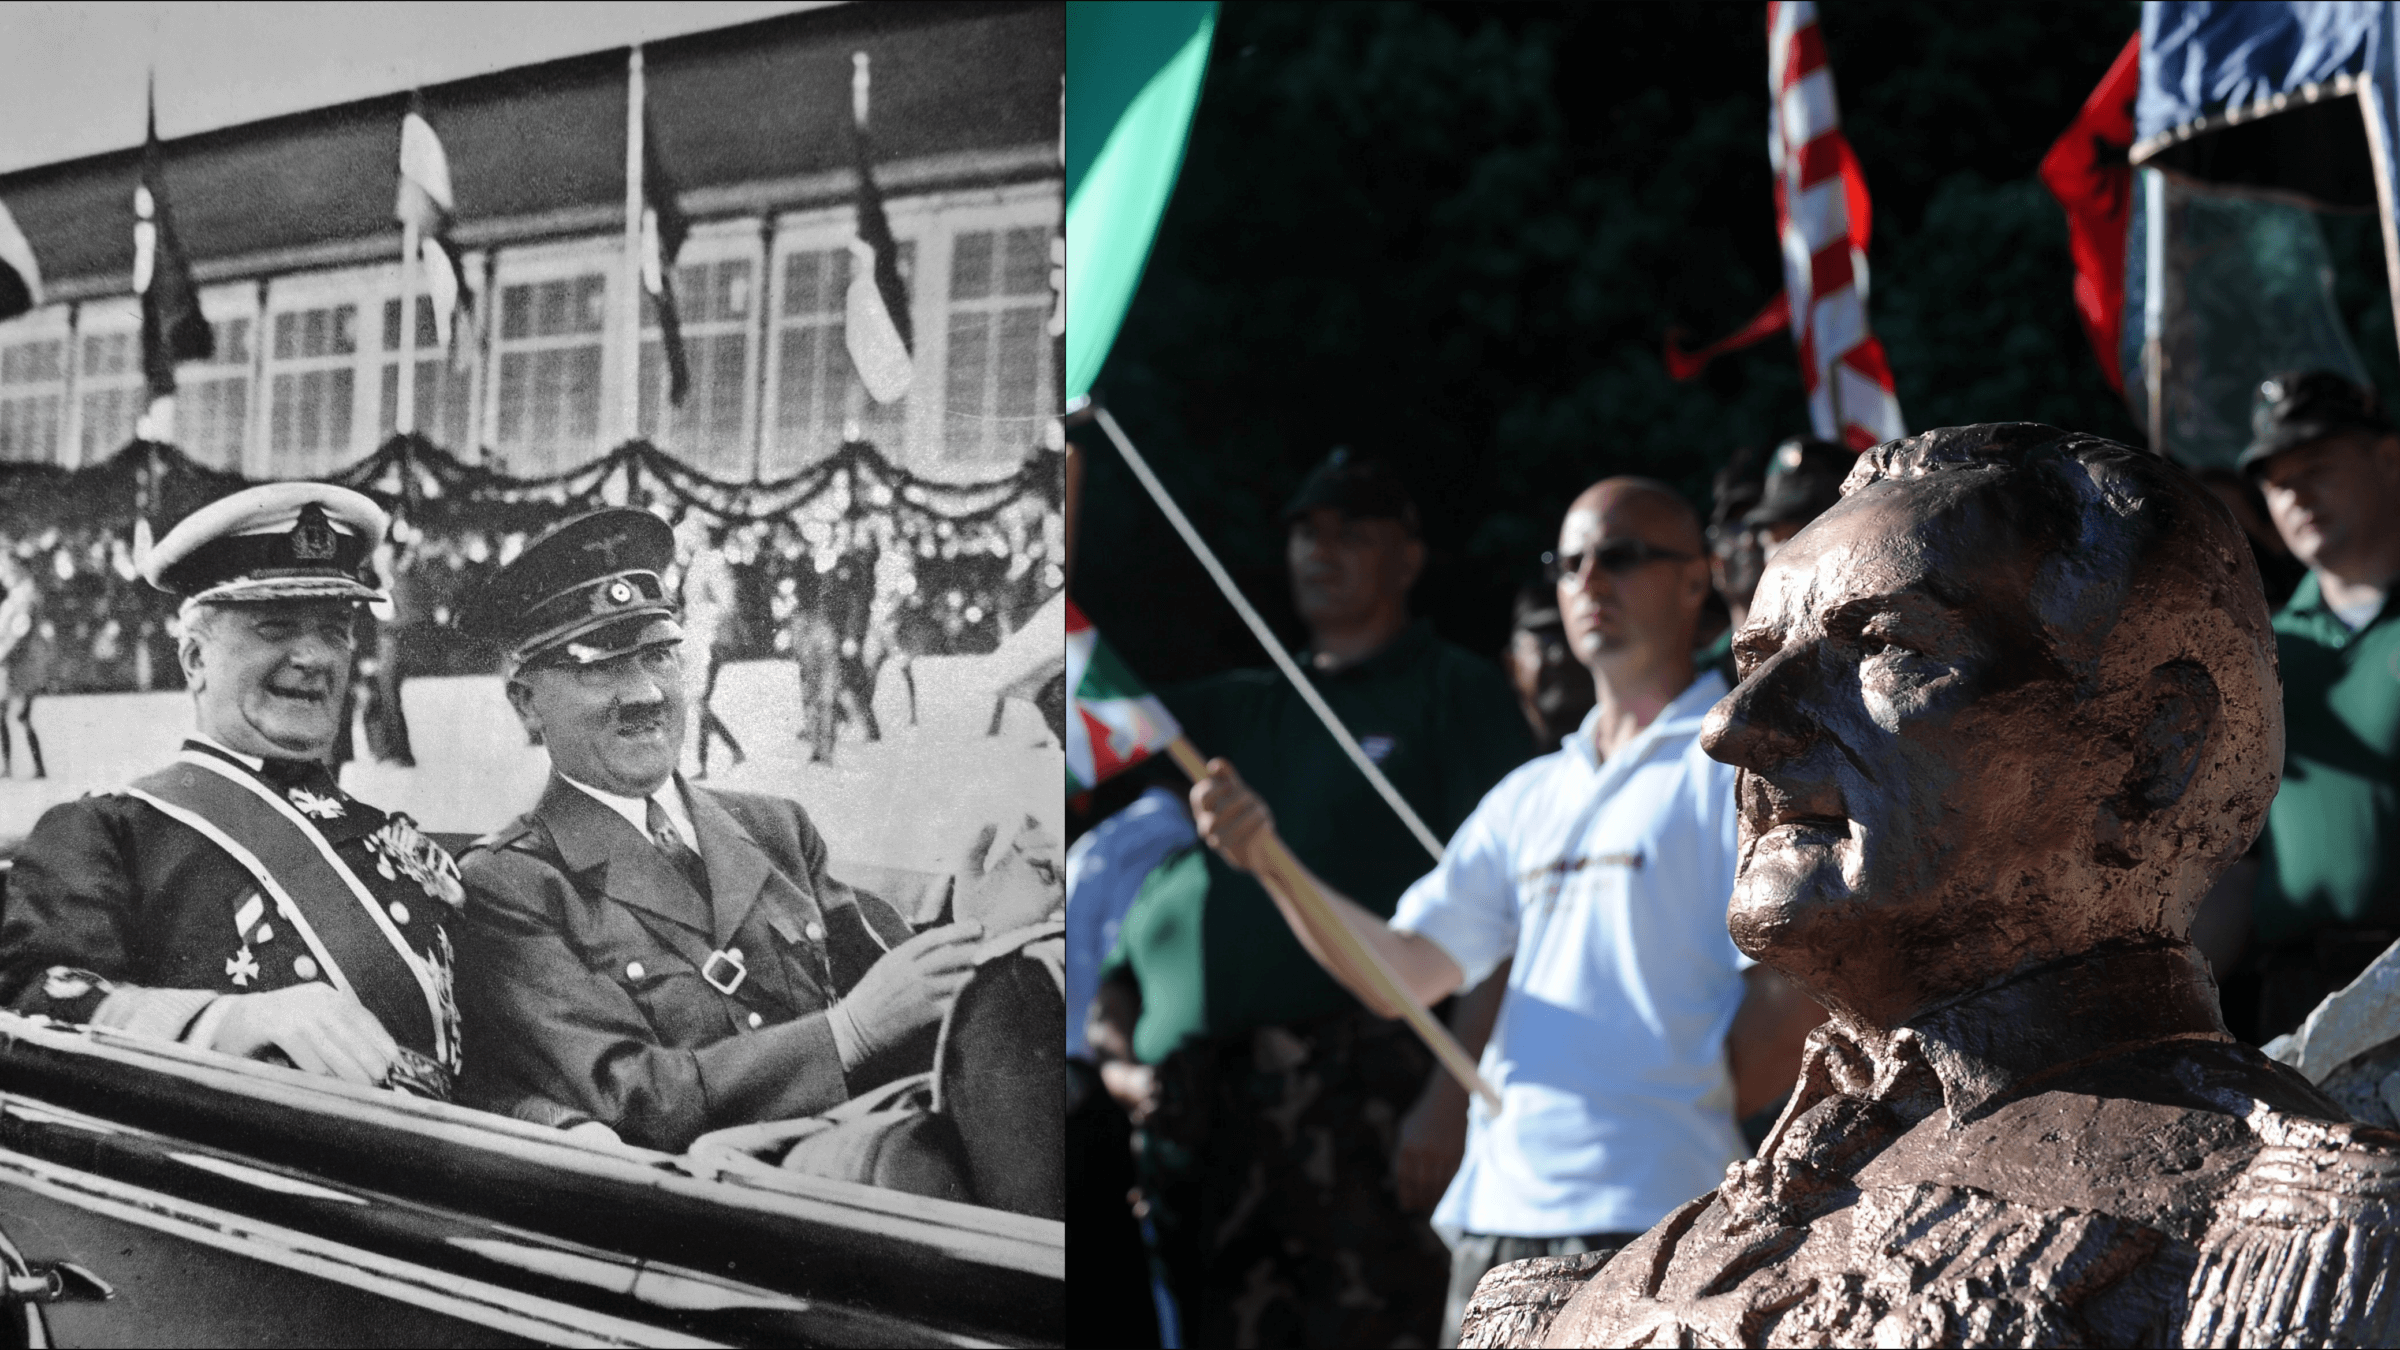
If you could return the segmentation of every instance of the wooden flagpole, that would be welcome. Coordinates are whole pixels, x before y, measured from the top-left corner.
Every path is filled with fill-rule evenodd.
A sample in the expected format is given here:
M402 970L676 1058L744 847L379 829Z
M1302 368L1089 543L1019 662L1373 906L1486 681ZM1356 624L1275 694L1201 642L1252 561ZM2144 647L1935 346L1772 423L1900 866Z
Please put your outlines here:
M1444 845L1386 777L1301 671L1160 481L1106 407L1090 403L1094 419L1112 441L1132 471L1287 680L1375 790L1437 863L1443 858Z
M1266 845L1269 867L1296 902L1302 918L1323 949L1338 955L1385 1005L1395 1009L1453 1077L1469 1091L1483 1098L1491 1111L1498 1112L1503 1104L1499 1092L1481 1076L1474 1062L1452 1034L1411 993L1380 954L1358 937L1279 837L1270 833ZM1207 776L1206 760L1186 736L1179 735L1166 748L1176 764L1196 783Z

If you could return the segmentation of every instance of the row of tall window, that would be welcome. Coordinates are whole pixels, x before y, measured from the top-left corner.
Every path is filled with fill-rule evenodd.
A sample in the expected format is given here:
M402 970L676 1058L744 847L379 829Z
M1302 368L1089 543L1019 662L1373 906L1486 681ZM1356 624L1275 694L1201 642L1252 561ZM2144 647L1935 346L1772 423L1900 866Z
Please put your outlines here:
M674 405L654 310L645 298L639 360L639 432L707 473L730 480L795 473L855 436L874 441L889 458L927 470L1002 468L1039 440L1057 399L1053 224L973 221L942 231L930 251L903 239L900 267L916 330L917 374L906 397L879 405L857 380L843 337L853 263L848 245L776 249L762 289L759 246L721 233L674 277L690 385ZM342 275L316 274L293 301L266 287L266 311L217 320L215 356L179 366L175 433L186 453L217 467L290 477L325 473L373 449L398 425L403 310L385 270L359 269L346 291ZM610 408L613 286L621 284L614 237L551 251L535 276L515 280L507 272L445 351L425 296L414 305L415 425L435 442L465 452L489 448L513 474L562 472L603 452L616 424ZM148 400L128 304L87 314L71 352L60 307L0 326L0 460L93 463L129 441ZM1055 221L1055 201L1022 201L1012 214Z

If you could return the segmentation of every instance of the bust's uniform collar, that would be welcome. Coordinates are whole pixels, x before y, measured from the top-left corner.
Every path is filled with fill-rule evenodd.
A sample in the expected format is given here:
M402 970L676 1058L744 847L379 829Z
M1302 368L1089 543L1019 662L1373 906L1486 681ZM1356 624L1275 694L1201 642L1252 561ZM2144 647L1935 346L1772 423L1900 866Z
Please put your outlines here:
M1948 1002L1886 1032L1828 1022L1811 1036L1798 1092L1786 1121L1834 1092L1880 1100L1930 1071L1953 1127L1972 1121L2072 1071L2170 1040L2229 1041L2202 957L2185 943L2090 952L2049 964ZM1844 1062L1860 1067L1844 1072L1837 1067Z

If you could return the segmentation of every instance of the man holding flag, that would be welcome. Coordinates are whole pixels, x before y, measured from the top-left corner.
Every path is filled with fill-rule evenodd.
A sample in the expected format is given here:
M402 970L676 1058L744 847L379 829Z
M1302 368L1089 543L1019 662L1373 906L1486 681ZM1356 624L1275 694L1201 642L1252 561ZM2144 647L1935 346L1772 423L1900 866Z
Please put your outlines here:
M1140 1120L1144 1191L1193 1345L1290 1339L1323 1344L1378 1344L1434 1338L1447 1259L1431 1229L1401 1211L1394 1191L1392 1127L1422 1091L1434 1060L1405 1027L1370 1014L1309 959L1254 878L1205 851L1184 851L1154 871L1126 917L1091 1020L1092 1045L1112 1090ZM1324 697L1402 794L1439 832L1448 832L1531 748L1511 692L1498 670L1410 619L1406 598L1424 563L1414 504L1381 466L1339 450L1309 477L1285 510L1294 598L1312 639L1303 661ZM1238 671L1167 692L1162 705L1201 748L1237 762L1284 819L1293 853L1345 893L1384 914L1430 860L1281 676ZM1072 720L1091 734L1093 763L1148 740L1141 703L1095 710L1087 692ZM1084 718L1125 728L1115 748Z
M1452 1344L1475 1284L1497 1263L1617 1248L1714 1183L1746 1151L1734 1121L1774 1099L1796 1076L1801 1038L1819 1017L1812 1004L1734 949L1723 918L1735 872L1734 770L1710 760L1697 743L1703 716L1728 690L1721 674L1694 670L1691 636L1710 585L1699 520L1677 494L1652 480L1616 477L1588 488L1564 517L1553 572L1571 647L1594 678L1597 706L1559 750L1510 774L1454 833L1440 866L1411 885L1389 920L1336 897L1344 922L1398 974L1412 996L1427 1002L1479 983L1506 964L1506 984L1481 1071L1501 1084L1503 1106L1473 1109L1465 1159L1434 1217L1457 1236L1442 1344ZM1305 944L1333 971L1349 964L1299 920L1292 878L1271 856L1279 816L1222 760L1191 794L1200 833L1229 863L1261 877Z

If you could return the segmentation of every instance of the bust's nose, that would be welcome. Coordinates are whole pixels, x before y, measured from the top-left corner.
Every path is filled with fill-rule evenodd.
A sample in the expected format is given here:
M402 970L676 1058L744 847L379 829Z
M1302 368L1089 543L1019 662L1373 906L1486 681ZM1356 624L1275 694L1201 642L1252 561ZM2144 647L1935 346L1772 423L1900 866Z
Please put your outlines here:
M1813 676L1813 648L1807 644L1788 645L1764 661L1709 711L1701 733L1701 746L1714 758L1737 767L1763 772L1788 764L1808 749L1819 733L1819 716L1808 703L1819 682Z

